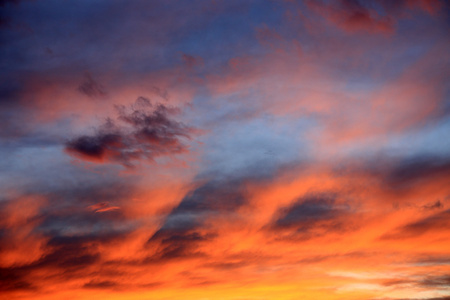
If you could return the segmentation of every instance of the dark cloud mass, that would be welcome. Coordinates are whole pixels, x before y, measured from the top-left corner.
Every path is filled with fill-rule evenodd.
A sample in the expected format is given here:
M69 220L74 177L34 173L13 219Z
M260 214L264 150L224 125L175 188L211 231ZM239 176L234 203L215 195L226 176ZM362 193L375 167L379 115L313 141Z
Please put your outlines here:
M11 270L7 268L0 268L0 291L6 292L7 291L24 291L22 290L29 291L35 291L36 289L30 282L23 280L21 275L17 274L19 273L14 270Z
M116 119L108 119L97 131L94 135L85 135L74 138L70 140L66 143L66 151L78 157L96 162L116 162L128 167L133 167L133 161L143 159L153 161L155 157L180 153L187 151L187 146L184 144L183 139L190 139L193 129L180 122L171 119L179 110L160 104L152 105L148 99L141 97L131 107L117 106L118 115Z
M450 178L450 158L446 157L422 156L418 156L402 160L396 163L395 166L387 177L385 182L394 187L399 187L413 185L421 181L437 180L435 178Z
M353 208L347 203L338 201L340 195L329 193L319 193L317 194L311 194L300 198L291 205L280 209L277 214L276 218L270 226L270 230L281 231L286 231L292 233L292 237L299 237L306 238L323 235L328 232L339 231L345 230L350 224L343 218L352 212Z
M158 245L157 252L148 260L161 262L169 259L198 257L204 255L196 249L202 242L211 241L217 236L217 232L207 225L208 220L212 220L217 216L230 215L247 202L242 190L243 181L235 179L228 179L226 180L215 180L207 182L187 194L176 208L169 214L161 228L151 236L147 243L147 246Z
M450 176L450 158L446 155L415 155L402 158L394 157L378 157L374 160L370 160L363 168L358 171L370 174L376 178L381 188L391 192L399 193L410 192L422 187L424 185L437 184L444 183ZM438 199L434 199L421 206L425 209L437 209L445 206L444 202ZM443 184L442 189L450 196L450 188Z

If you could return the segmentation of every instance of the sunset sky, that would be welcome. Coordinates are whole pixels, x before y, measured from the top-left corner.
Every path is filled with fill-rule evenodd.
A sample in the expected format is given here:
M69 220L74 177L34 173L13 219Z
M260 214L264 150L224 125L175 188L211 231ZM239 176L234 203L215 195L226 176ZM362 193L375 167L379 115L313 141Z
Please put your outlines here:
M450 1L416 0L314 0L147 0L4 0L0 2L0 299L107 300L293 300L338 299L343 300L450 299Z

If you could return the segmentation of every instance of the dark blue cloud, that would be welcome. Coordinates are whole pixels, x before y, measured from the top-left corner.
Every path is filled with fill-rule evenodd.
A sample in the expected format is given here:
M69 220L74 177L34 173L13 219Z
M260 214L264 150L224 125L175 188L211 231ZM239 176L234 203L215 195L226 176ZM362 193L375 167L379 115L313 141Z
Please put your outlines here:
M337 201L341 195L332 193L317 193L304 196L298 199L292 204L279 210L272 223L268 224L267 228L274 234L286 232L288 238L302 238L300 239L315 237L331 232L344 232L352 228L350 221L345 218L353 213L355 209L351 207L349 202Z
M242 184L245 180L231 179L215 180L209 181L187 194L180 203L167 217L162 227L153 234L148 240L147 245L158 245L157 251L147 260L150 262L163 262L169 259L174 259L198 257L205 255L197 250L198 246L203 242L212 240L217 236L216 232L205 225L206 221L210 220L219 215L233 214L236 210L247 203Z

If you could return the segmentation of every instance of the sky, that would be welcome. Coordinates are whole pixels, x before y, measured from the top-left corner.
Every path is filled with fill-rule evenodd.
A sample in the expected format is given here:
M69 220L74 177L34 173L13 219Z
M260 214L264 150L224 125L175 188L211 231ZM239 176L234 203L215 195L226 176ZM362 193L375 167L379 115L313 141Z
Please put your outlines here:
M304 0L149 0L4 0L0 2L0 300L30 299L267 300L327 299L356 300L450 300L450 1L432 0Z

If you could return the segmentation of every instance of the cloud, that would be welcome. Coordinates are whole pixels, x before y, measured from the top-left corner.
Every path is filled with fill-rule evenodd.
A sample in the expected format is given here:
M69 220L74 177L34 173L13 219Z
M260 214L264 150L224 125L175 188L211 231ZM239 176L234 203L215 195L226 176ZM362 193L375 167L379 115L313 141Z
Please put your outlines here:
M385 281L382 285L389 286L401 285L414 286L418 286L428 288L440 288L438 287L447 288L450 284L450 275L423 275L417 274L414 276L410 276L413 278L394 279Z
M450 296L443 296L441 297L424 298L401 298L403 299L395 298L388 298L385 300L450 300Z
M194 258L205 257L206 253L202 252L197 249L202 242L209 241L215 236L211 234L205 234L192 230L187 229L183 230L169 229L161 229L151 237L148 243L153 244L159 242L159 244L155 252L143 262L148 263L164 263L173 260L185 260Z
M89 210L90 209L95 212L98 213L110 211L117 210L121 208L117 206L112 206L108 203L106 202L102 202L100 203L99 203L89 206Z
M157 246L156 252L150 259L150 261L163 261L176 258L189 258L203 256L206 255L198 251L198 247L203 243L212 241L218 234L217 230L207 225L209 221L213 221L216 216L221 216L234 213L238 208L244 205L247 201L241 190L242 182L238 180L226 179L224 180L212 180L207 182L190 192L182 199L180 203L167 217L163 225L148 239L147 246Z
M113 245L129 246L124 242L135 229L138 222L135 218L129 219L122 208L110 205L110 203L122 204L129 200L132 190L130 178L121 178L119 183L113 183L102 176L96 179L88 179L86 183L82 183L76 179L72 185L46 187L43 192L45 197L37 195L2 198L0 202L0 275L2 282L0 289L9 292L42 292L50 286L61 285L71 281L78 285L77 280L92 281L87 287L93 288L97 274L105 281L112 280L119 272L111 272L106 265L102 270L97 269L108 259L108 254L117 250Z
M118 287L120 284L116 282L112 281L105 281L91 280L83 285L84 288L99 289L109 289Z
M450 228L450 210L446 210L434 214L428 217L422 219L397 228L393 232L383 235L381 239L398 239L417 238L428 233L432 234L437 233L442 233L447 231L446 229Z
M424 154L419 154L399 158L386 156L383 158L379 157L374 160L367 160L366 165L361 171L367 175L372 177L377 181L379 188L387 194L396 195L397 199L391 199L398 203L402 199L407 199L406 195L411 195L414 191L418 196L420 192L424 201L423 203L415 203L424 209L438 209L446 206L439 199L445 198L450 194L450 190L445 188L445 183L450 175L450 162L449 158L445 156ZM400 193L404 195L399 198ZM428 190L428 193L424 192Z
M64 242L55 240L49 242L47 249L49 253L38 260L30 264L21 266L12 266L5 268L0 268L0 272L7 278L6 288L17 290L38 290L43 288L42 284L42 280L35 280L36 272L41 274L43 273L56 275L59 281L64 281L72 278L76 278L80 273L86 275L86 271L89 267L94 265L99 262L100 255L94 252L85 245L69 241ZM33 280L34 284L29 284L29 280Z
M157 87L153 86L151 89L152 92L156 95L162 98L167 101L170 99L169 94L167 90Z
M391 14L397 15L402 14L404 10L413 9L419 9L424 11L430 14L435 14L441 9L443 4L442 1L436 0L401 0L397 1L381 0L380 3L387 12Z
M330 232L346 230L348 226L347 221L344 217L351 214L352 209L348 203L339 203L342 201L337 201L339 197L337 194L317 193L319 194L311 194L301 197L292 204L286 207L282 207L278 212L275 219L270 225L270 229L276 232L281 231L287 231L291 237L308 238L323 235Z
M420 280L420 285L424 286L425 287L449 287L450 285L450 275L446 275L442 276L426 276L424 279Z
M100 254L90 247L88 246L90 241L96 241L97 237L76 237L78 236L70 237L59 237L55 236L47 244L52 251L37 262L29 267L34 268L54 268L59 272L64 272L67 277L73 276L76 271L85 269L92 265L96 264L100 259ZM100 238L105 240L108 238L103 236Z
M0 291L5 291L3 292L10 291L35 291L36 289L33 285L33 284L28 281L24 280L21 275L19 275L17 271L11 270L7 268L0 268L0 280L2 283L0 286Z
M411 207L422 210L437 210L446 207L446 199L450 195L450 191L445 184L450 173L450 164L449 157L445 156L422 153L400 156L385 153L385 154L373 156L369 155L363 158L345 160L335 166L333 172L334 176L359 176L375 184L369 187L374 194L378 194L380 198L377 202L391 201L391 203L410 202ZM420 201L416 197L421 197Z
M86 72L84 76L84 80L83 81L78 87L78 91L83 94L91 98L100 98L106 96L106 91L105 91L103 86L92 78L92 75L88 72Z
M29 196L20 196L0 201L0 267L19 266L31 263L39 259L45 252L44 246L48 239L41 233L34 230L41 223L40 211L46 204L46 198L39 196L31 195Z
M450 255L449 257L446 253L441 255L435 254L427 254L421 255L416 259L411 262L422 265L449 265L450 263Z
M153 161L156 157L182 153L187 151L187 146L184 144L182 139L189 139L193 129L180 122L175 121L171 118L179 111L177 109L160 104L153 106L148 99L141 97L136 100L135 104L129 107L121 106L117 106L117 111L118 115L116 120L108 119L97 131L94 135L85 135L79 136L68 141L65 148L68 153L83 159L95 162L102 162L119 163L127 167L133 167L133 161L143 159Z
M0 268L0 276L5 276L5 284L1 287L8 290L45 290L47 282L50 279L54 284L58 284L81 278L91 278L92 275L101 273L97 268L103 264L102 255L98 246L106 246L123 238L126 234L110 232L99 233L82 235L64 235L59 236L55 233L49 237L48 242L43 246L44 254L38 259L27 264L19 265L13 265ZM85 287L94 287L93 283ZM49 277L43 278L42 273ZM107 270L103 274L107 276Z
M327 2L317 1L308 1L307 3L309 8L323 17L330 23L336 26L336 27L349 33L363 32L372 33L382 33L389 34L395 31L397 23L400 19L405 18L405 12L418 9L429 14L435 14L441 8L442 4L440 1L429 1L425 0L411 1L383 1L342 0L338 1Z
M442 209L444 207L443 203L439 200L435 201L437 202L427 204L422 206L424 209L429 210L438 209Z
M373 33L388 33L393 31L393 21L388 17L382 16L375 10L367 7L361 2L357 0L343 0L326 4L319 2L310 1L308 4L313 11L315 11L327 19L331 23L335 25L339 28L346 31L351 32L363 31Z
M187 54L182 54L182 60L185 65L189 68L200 67L204 65L204 62L202 58Z
M402 187L417 183L421 181L429 181L436 180L450 176L450 159L446 158L430 156L418 156L406 159L397 163L386 178L386 184L387 184L393 187Z

